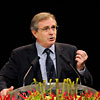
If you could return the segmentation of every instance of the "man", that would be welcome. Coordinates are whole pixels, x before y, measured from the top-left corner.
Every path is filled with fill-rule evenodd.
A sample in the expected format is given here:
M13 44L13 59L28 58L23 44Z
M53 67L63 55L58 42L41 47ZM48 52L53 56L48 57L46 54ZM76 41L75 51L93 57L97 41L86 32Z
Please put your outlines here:
M9 60L4 66L0 72L0 85L1 95L6 95L8 91L12 91L15 88L22 87L24 82L25 83L24 85L27 85L32 83L34 77L39 82L45 80L47 84L49 80L52 77L54 82L57 77L61 83L62 82L64 78L69 78L73 81L75 81L78 76L80 79L80 83L86 85L91 86L92 84L92 77L85 65L86 59L87 61L88 56L85 51L81 50L77 50L77 49L75 46L67 44L57 43L56 44L57 27L57 23L54 16L52 14L45 12L37 14L36 14L33 18L31 22L31 29L32 33L36 39L36 42L32 44L26 45L28 46L23 46L13 50L13 51ZM49 51L49 56L48 54L45 50L47 47ZM50 59L49 63L47 59ZM52 62L52 66L50 62L50 61ZM32 64L32 68L30 67ZM46 69L49 68L50 66L50 69ZM29 72L28 73L28 74L25 73Z

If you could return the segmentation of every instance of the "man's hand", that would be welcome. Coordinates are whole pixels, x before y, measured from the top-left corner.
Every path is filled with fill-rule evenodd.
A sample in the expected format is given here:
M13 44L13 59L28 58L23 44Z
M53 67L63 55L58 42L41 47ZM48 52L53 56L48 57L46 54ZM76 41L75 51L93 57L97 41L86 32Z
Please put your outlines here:
M6 96L8 93L9 92L13 90L14 88L12 85L10 88L4 89L0 92L1 97L2 96Z
M76 54L76 58L75 59L77 62L77 69L80 70L84 69L86 60L87 60L88 56L86 52L82 50L77 50Z

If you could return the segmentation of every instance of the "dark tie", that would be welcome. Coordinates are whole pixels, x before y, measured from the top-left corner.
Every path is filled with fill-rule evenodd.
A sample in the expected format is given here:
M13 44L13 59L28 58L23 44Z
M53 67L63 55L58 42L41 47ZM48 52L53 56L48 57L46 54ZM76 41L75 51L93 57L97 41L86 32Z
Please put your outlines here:
M55 72L54 64L50 56L50 54L52 51L51 50L47 48L47 49L44 50L44 53L45 51L47 55L46 62L46 68L48 81L48 83L51 77L53 83L54 82L55 82L56 73Z

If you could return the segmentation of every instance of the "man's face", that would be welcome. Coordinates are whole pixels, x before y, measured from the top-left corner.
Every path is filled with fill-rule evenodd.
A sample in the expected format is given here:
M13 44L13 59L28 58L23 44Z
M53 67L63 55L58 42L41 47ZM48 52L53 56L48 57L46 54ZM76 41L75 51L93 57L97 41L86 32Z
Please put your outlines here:
M56 39L56 31L57 33L56 27L56 23L54 19L50 18L48 18L48 19L40 21L38 24L38 31L32 34L36 37L38 43L44 47L47 48L51 46L51 45L55 43Z

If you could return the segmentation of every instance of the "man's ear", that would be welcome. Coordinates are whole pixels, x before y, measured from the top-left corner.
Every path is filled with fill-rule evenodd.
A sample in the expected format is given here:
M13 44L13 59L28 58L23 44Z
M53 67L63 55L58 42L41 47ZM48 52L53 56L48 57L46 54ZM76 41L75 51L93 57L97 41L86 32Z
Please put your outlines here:
M37 36L36 31L34 30L32 30L32 33L36 39Z

